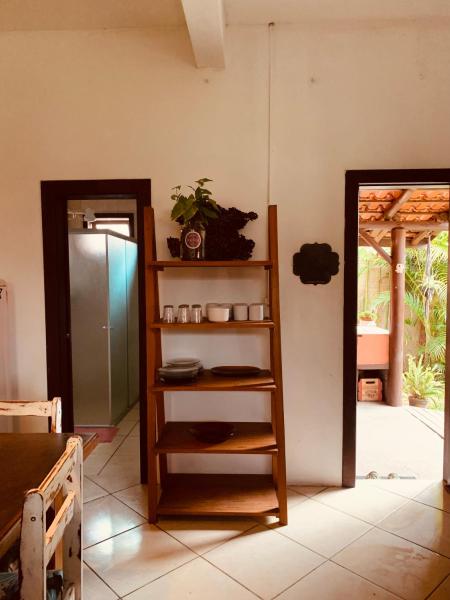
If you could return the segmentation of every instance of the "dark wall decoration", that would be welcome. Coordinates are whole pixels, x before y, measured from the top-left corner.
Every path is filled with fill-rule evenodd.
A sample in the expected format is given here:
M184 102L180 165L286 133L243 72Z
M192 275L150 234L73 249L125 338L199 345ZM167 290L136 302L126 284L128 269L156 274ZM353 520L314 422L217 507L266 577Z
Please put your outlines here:
M332 276L337 274L339 270L339 255L333 251L330 245L325 243L317 243L309 244L301 245L300 251L293 256L293 273L299 277L301 282L305 284L326 284L330 282Z

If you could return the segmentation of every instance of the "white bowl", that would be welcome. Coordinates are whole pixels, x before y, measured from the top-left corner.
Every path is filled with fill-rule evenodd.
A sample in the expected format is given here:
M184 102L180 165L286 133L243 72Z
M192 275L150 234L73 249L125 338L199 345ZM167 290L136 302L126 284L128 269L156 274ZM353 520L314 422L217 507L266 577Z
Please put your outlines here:
M221 306L208 306L207 313L207 317L209 321L214 322L224 322L229 321L230 317L230 308Z

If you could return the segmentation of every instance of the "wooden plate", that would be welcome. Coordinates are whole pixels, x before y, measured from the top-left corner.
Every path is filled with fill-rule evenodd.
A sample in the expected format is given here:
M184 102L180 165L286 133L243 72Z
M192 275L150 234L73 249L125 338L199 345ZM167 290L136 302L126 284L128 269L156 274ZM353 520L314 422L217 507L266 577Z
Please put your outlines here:
M238 376L253 376L257 375L261 373L261 369L257 367L253 366L218 366L212 368L211 372L216 375L233 377Z

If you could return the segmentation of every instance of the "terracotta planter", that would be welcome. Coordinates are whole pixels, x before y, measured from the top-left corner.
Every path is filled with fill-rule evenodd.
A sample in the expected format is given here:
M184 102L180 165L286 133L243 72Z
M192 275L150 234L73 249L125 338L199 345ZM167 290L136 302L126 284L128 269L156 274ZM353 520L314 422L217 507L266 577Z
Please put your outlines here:
M363 326L372 327L376 327L376 322L373 320L371 320L359 319L359 325Z
M429 403L429 401L427 398L423 398L411 395L408 396L409 404L411 406L423 408L427 408Z

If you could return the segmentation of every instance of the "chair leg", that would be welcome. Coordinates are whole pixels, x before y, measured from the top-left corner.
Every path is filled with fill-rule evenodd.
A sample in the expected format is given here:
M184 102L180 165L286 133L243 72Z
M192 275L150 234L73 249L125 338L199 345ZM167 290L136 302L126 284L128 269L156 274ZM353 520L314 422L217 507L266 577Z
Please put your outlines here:
M77 448L76 466L72 472L71 481L66 483L66 490L75 492L75 500L73 517L66 527L63 539L63 565L64 587L68 586L68 590L72 584L74 588L73 597L74 600L81 600L82 596L82 504L83 500L82 491L83 482L82 475L82 448L80 444Z

